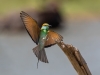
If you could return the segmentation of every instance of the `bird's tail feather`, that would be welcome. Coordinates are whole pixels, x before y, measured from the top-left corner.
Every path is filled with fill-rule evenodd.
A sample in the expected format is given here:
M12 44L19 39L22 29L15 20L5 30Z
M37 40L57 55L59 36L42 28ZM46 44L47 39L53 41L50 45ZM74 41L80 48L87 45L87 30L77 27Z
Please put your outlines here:
M39 45L34 48L33 49L34 54L35 54L38 59L38 63L39 61L39 60L43 62L48 63L48 61L44 48L41 50L39 50ZM37 62L37 66L38 68L38 64Z

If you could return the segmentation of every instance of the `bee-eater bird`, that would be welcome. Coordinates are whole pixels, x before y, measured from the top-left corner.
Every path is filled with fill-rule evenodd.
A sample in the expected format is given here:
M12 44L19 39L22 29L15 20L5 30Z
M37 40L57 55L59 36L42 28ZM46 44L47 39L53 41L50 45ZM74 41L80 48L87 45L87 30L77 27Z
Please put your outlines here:
M50 25L46 23L43 24L41 28L40 29L36 21L26 13L22 11L20 14L20 16L28 33L32 39L36 44L37 46L34 48L33 49L34 54L35 54L38 59L38 63L39 61L39 60L43 62L48 63L48 61L44 48L46 48L56 44L56 41L62 41L63 37L57 33L53 31L49 30L49 27Z

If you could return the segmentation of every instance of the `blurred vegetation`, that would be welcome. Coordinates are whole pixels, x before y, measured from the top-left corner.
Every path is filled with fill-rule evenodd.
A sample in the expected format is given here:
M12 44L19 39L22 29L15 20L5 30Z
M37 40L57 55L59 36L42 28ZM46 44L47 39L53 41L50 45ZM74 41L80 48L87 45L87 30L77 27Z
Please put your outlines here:
M100 0L56 0L58 4L62 6L60 7L62 12L65 14L66 12L69 13L86 13L87 12L99 14L100 12ZM16 10L20 10L24 8L34 8L38 9L42 6L40 5L43 5L47 2L52 0L0 0L0 15L3 15L7 13L7 12L11 12L13 9L13 11Z
M71 13L75 13L82 12L80 13L84 12L82 13L86 12L99 13L100 13L100 3L99 5L100 1L100 0L68 0L67 6L64 2L64 5L66 5L62 7L66 7L68 12Z

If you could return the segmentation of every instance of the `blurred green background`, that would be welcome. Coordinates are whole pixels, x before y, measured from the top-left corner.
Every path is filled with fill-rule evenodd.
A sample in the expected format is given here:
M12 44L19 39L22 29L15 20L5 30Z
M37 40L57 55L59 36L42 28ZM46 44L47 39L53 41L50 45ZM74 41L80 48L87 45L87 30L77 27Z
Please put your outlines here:
M84 13L89 14L87 13L98 14L99 16L100 12L100 0L54 0L58 2L56 3L59 3L60 7L61 5L60 9L64 15L65 14L68 13L69 14L73 14ZM0 15L4 15L8 13L8 12L12 12L18 10L23 10L21 9L25 8L28 9L26 8L31 8L40 9L41 5L42 6L47 2L52 1L50 0L0 0Z

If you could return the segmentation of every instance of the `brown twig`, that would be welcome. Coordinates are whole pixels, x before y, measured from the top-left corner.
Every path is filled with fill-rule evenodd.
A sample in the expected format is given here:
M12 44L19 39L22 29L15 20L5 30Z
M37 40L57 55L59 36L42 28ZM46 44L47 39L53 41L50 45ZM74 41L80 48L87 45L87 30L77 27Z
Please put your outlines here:
M75 70L77 71L78 75L92 75L87 65L87 64L82 56L77 48L76 48L71 45L65 44L62 42L57 42L58 45L66 55L72 64Z

